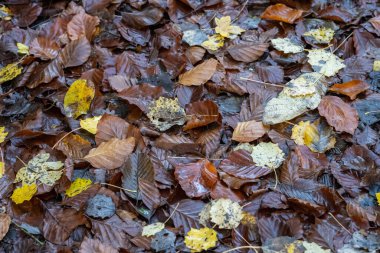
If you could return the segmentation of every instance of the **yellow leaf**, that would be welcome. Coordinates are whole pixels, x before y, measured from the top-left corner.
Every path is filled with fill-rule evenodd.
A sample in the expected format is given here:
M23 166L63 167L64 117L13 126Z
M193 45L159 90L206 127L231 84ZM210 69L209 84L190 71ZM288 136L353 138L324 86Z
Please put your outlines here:
M7 7L3 5L0 5L0 19L9 20L11 20L12 13L10 9Z
M5 164L2 162L0 162L0 178L2 178L5 172Z
M18 63L11 63L1 69L0 70L0 84L11 80L17 77L22 71L22 67L18 66Z
M97 125L99 121L101 118L101 116L96 116L94 117L81 120L80 121L80 126L87 131L93 134L96 134L97 130Z
M71 183L70 187L66 190L66 194L68 197L72 197L77 195L89 188L92 182L90 179L82 178L78 178L73 182Z
M313 29L303 34L303 36L312 36L316 43L322 43L326 44L330 42L333 38L334 34L334 30L330 28L320 27L322 28L314 29Z
M20 54L24 54L29 55L29 47L27 45L20 43L15 44L17 45L19 55Z
M94 86L91 82L87 82L87 80L82 79L78 79L71 85L65 96L64 101L64 109L68 117L76 118L83 114L86 114L89 109L95 94L95 90Z
M210 228L206 228L196 229L192 228L187 234L184 241L186 246L190 249L191 249L191 252L200 252L203 250L207 250L216 246L217 240L217 234L215 230Z
M271 41L274 48L287 54L290 53L299 53L304 51L304 47L299 43L289 38L275 38L277 39L272 39Z
M295 251L295 244L294 243L290 244L287 248L287 253L294 253Z
M12 201L17 204L20 204L24 202L25 201L29 201L37 191L37 186L35 183L30 185L26 184L25 184L21 187L15 189L11 197Z
M296 144L310 146L310 145L313 141L313 139L318 138L319 138L318 130L317 130L316 126L312 124L311 125L309 121L304 122L302 121L295 125L292 129L292 134L291 138L295 141Z
M291 97L300 97L311 96L316 93L320 91L317 90L321 89L325 90L326 89L323 83L324 79L321 75L321 74L316 72L312 72L310 73L306 73L301 75L295 79L293 79L287 83L282 92L284 94Z
M5 139L8 134L9 133L5 131L5 127L0 127L0 143L4 142Z
M225 16L219 19L217 18L215 18L215 22L217 26L215 28L215 32L221 35L221 36L226 37L231 39L236 38L236 36L240 34L246 30L242 29L238 26L232 26L231 23L231 17L229 16Z
M251 214L247 212L242 211L242 216L243 214L241 222L244 225L252 225L256 224L256 217Z
M165 228L165 224L160 222L156 222L156 223L151 224L143 227L142 236L153 236L157 233L164 229Z
M375 60L373 66L373 71L375 71L379 72L380 70L380 60Z
M279 167L285 159L285 155L283 151L279 148L278 144L275 144L270 142L266 143L267 142L262 142L252 148L253 151L252 151L251 155L253 160L256 164L257 166L271 168L271 169L275 169Z
M218 34L214 34L214 35L208 37L208 40L204 41L201 45L205 48L212 51L215 51L222 47L223 47L224 43L224 37Z
M376 193L376 197L379 207L380 205L380 192Z
M309 51L308 57L308 61L314 70L319 72L319 73L329 77L334 76L338 71L347 66L342 62L344 61L332 53L327 51L323 49L314 49Z

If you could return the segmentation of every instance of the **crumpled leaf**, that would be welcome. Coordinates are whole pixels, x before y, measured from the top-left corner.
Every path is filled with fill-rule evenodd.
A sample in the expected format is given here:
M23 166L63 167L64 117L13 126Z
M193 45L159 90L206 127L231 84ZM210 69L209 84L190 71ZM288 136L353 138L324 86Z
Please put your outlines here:
M288 53L299 53L304 51L304 47L298 43L296 41L289 38L275 38L277 39L272 39L271 42L274 48L287 54Z
M313 139L317 138L318 134L318 132L316 126L312 124L310 124L310 121L302 121L295 125L292 129L292 134L291 138L295 141L296 144L309 146L312 142Z
M61 177L62 173L62 168L64 164L60 161L52 162L47 162L51 155L48 153L37 154L33 159L31 159L28 163L26 167L22 167L16 174L15 183L19 182L30 185L34 183L38 180L42 183L50 186L54 185L57 180Z
M98 123L102 116L94 116L96 117L88 118L80 120L80 125L82 129L84 129L89 132L93 134L96 134L97 132L97 127Z
M285 155L283 151L279 148L278 144L275 144L271 142L265 143L267 142L262 142L252 148L252 152L251 155L253 160L256 164L257 166L271 168L271 169L275 169L279 167L285 159Z
M149 108L149 112L146 114L151 121L160 131L164 131L170 128L175 125L183 125L186 120L186 114L184 110L180 105L177 98L173 99L162 97L158 98L160 99L155 100Z
M0 4L0 19L6 20L7 21L11 20L12 16L13 16L12 12L9 8L4 5Z
M195 86L199 86L207 82L214 74L215 73L218 62L217 60L213 59L209 59L198 65L192 69L179 76L179 78L178 82L181 84L188 86L195 85Z
M92 101L95 95L95 89L93 83L89 81L83 79L79 79L74 82L71 85L64 98L64 109L68 117L76 118L83 114L86 114L90 107Z
M88 204L85 213L91 217L98 218L106 218L110 217L115 214L116 210L116 206L111 197L102 194L98 194L91 198L88 202Z
M314 49L309 51L308 58L308 63L310 63L313 69L317 72L329 77L334 76L338 71L347 66L342 62L344 61L332 53L327 51L323 49Z
M191 229L187 234L184 241L186 246L191 249L192 252L200 252L204 250L207 250L216 246L217 240L217 235L216 231L211 228L205 228L197 229L191 228Z
M253 120L249 121L243 122L239 122L234 130L233 134L232 139L233 140L240 142L250 142L255 140L261 137L268 131L269 131L269 127L266 126L261 123L263 122L257 122Z
M0 84L11 80L15 78L19 75L21 74L23 68L20 66L19 66L17 62L15 63L11 63L0 69Z
M29 201L34 195L37 191L37 185L34 183L30 185L26 184L23 184L22 187L17 188L14 190L12 195L11 198L14 203L19 204L23 203L25 201Z
M143 227L142 236L153 236L157 233L164 229L165 228L165 224L161 222L157 222Z
M213 34L215 35L209 36L207 37L209 38L200 45L207 49L213 51L215 51L222 47L223 47L224 43L224 37L218 34Z
M303 36L309 36L313 38L313 42L317 43L326 44L330 42L333 39L334 35L334 30L330 28L322 27L321 27L317 29L313 29L309 31L304 33Z
M18 52L20 54L24 54L29 55L29 47L27 45L20 43L16 43L16 45L18 49L17 53Z
M229 38L232 39L236 38L237 36L238 35L245 31L245 30L239 27L240 26L235 26L231 25L231 17L229 16L225 16L220 18L215 18L216 27L215 28L215 32L219 34L223 37Z
M5 127L0 127L0 144L4 142L5 139L8 134L9 133L5 131Z
M91 179L85 178L76 178L71 184L69 188L66 191L66 196L71 197L75 196L79 194L84 191L90 187L92 183Z

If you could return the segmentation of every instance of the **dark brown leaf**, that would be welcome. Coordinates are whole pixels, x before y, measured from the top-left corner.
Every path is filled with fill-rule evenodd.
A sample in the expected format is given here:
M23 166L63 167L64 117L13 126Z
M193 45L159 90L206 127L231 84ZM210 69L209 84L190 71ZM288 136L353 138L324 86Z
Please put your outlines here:
M53 59L57 57L60 49L59 45L53 40L49 38L45 37L39 36L32 41L30 45L30 53L37 57L38 57L43 60L48 60Z
M1 213L0 216L0 241L2 240L7 233L9 229L9 227L11 223L11 218L8 214L4 213Z
M82 241L82 242L80 246L79 253L106 253L104 252L111 253L118 253L119 251L111 246L104 244L100 241L96 239L91 239L87 237Z
M157 23L161 20L163 16L163 12L161 9L151 6L148 7L141 11L136 11L127 13L123 13L123 21L127 24L132 27L144 27L153 25Z
M159 86L154 86L147 84L140 84L142 85L133 86L125 89L119 93L118 94L119 97L128 101L128 102L137 106L144 112L148 112L148 109L152 101L159 98L163 93L163 88Z
M140 191L142 196L142 200L145 205L151 210L158 208L161 202L161 198L159 190L157 188L154 183L143 178L139 178L138 180L139 188Z
M201 226L199 223L199 214L202 210L205 205L202 201L193 200L189 199L184 199L175 204L171 204L170 207L171 212L173 212L172 219L175 227L178 228L183 227L184 233L187 233L191 228L195 228L199 229ZM176 211L173 210L176 208Z
M60 55L62 62L62 63L65 68L69 67L73 67L81 65L87 61L91 53L91 46L86 37L83 36L76 40L72 41L66 45L64 49L62 50Z
M91 41L94 34L96 30L97 25L99 25L99 21L100 22L98 17L89 15L84 12L79 12L81 13L76 14L72 19L67 25L67 32L70 39L71 41L76 40L83 36L87 38L88 41Z

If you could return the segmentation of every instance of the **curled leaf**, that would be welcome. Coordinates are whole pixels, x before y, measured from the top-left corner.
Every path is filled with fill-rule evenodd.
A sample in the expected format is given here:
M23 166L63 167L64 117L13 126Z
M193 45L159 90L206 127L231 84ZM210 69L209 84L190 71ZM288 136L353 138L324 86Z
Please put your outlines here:
M93 83L89 81L82 79L78 79L71 85L64 98L64 108L67 116L70 117L76 118L83 114L86 114L90 107L93 98L95 94L95 89Z
M187 234L184 241L186 246L194 252L200 252L204 250L207 250L216 246L217 240L217 235L216 231L210 228L203 228L199 229L191 228L191 229Z
M30 185L26 184L23 184L22 187L16 188L13 193L11 197L12 201L17 204L20 204L24 202L25 201L29 201L34 195L37 191L37 185L34 183Z
M29 55L29 47L27 45L20 43L16 43L16 45L18 49L18 53L20 54L24 54Z

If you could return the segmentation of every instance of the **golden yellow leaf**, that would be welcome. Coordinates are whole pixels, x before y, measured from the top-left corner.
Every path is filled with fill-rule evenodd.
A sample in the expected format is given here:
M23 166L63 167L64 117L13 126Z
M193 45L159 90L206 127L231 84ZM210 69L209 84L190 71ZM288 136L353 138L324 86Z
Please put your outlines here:
M376 197L379 207L380 205L380 192L376 193Z
M11 20L12 13L10 9L7 7L3 5L0 5L0 19L9 20Z
M80 120L80 126L87 131L93 134L96 134L97 130L97 127L98 123L102 116L94 116L96 117L88 118Z
M242 211L244 212L241 213L243 214L241 222L244 225L252 225L256 224L256 217L251 214L247 212Z
M231 17L229 16L225 16L219 19L217 18L215 18L215 22L217 26L215 28L215 32L219 34L224 37L230 38L231 39L236 38L236 36L240 34L245 31L245 30L241 28L238 26L232 26L231 23Z
M310 146L313 141L313 139L319 138L319 136L317 128L314 124L310 124L309 120L305 122L301 121L296 125L292 128L292 134L291 138L295 141L296 144Z
M0 178L2 178L5 172L5 164L2 162L0 162Z
M76 118L83 114L86 114L89 109L95 94L95 89L93 83L83 79L78 79L71 85L65 96L64 101L64 108L67 116L70 117Z
M20 54L24 54L29 55L29 47L27 45L20 43L15 44L17 45L19 55Z
M292 243L288 246L287 247L287 253L294 253L295 251L295 245L296 244Z
M251 156L253 160L256 164L257 166L271 168L271 169L275 169L279 167L285 159L285 155L283 151L279 148L278 144L275 144L271 142L265 143L267 142L262 142L252 148L253 152L252 150Z
M19 75L20 75L22 71L22 67L18 66L18 63L11 63L1 69L0 70L0 84L11 80L15 78Z
M71 197L75 196L79 194L84 191L90 187L92 182L90 179L84 178L78 178L73 182L72 182L70 186L66 191L66 196Z
M11 197L12 201L17 204L20 204L24 202L25 201L29 201L37 191L37 185L34 183L30 185L26 184L25 184L21 187L15 189Z
M373 66L373 71L375 71L379 72L380 70L380 60L375 60Z
M313 29L303 34L303 36L311 36L317 44L318 43L322 43L326 44L330 42L333 39L334 35L334 30L330 28L320 27L322 28L314 29Z
M151 224L143 227L142 236L153 236L157 233L164 229L165 228L165 224L160 222L156 222L156 223Z
M208 40L204 41L201 45L205 48L212 51L215 51L222 47L223 47L224 43L224 37L218 34L215 34L211 36L208 36Z
M217 234L215 230L210 228L206 228L196 229L192 228L187 234L184 241L186 246L190 249L191 249L191 252L200 252L204 250L207 250L216 246L217 240Z
M4 142L5 139L8 134L9 133L5 131L5 127L0 127L0 143Z

